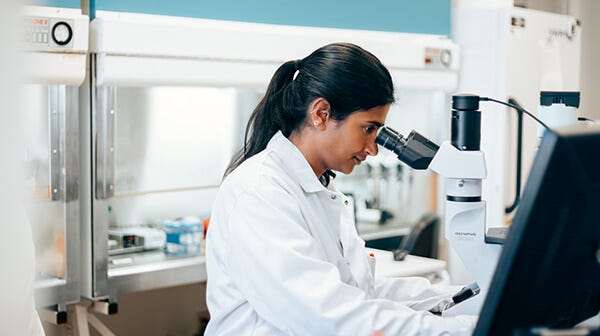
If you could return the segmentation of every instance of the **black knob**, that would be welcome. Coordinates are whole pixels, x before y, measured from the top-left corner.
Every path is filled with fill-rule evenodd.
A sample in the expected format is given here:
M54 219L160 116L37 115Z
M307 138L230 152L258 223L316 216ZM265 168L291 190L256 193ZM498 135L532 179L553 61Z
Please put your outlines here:
M55 43L60 46L64 46L68 44L72 40L73 34L72 27L67 23L63 21L56 23L53 27L51 33L52 38Z

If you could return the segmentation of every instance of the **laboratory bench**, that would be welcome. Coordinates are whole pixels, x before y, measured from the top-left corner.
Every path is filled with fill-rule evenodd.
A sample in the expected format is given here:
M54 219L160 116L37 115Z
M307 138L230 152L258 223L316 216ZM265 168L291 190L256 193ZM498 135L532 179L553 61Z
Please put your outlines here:
M419 256L407 255L404 260L400 261L394 260L392 252L378 249L367 248L367 253L373 253L376 260L375 274L376 278L387 277L398 277L421 276L431 279L438 279L442 282L448 282L448 277L446 269L446 262L442 260L420 257Z
M144 274L155 273L154 277L147 277L160 287L160 282L175 274L164 271L171 270L176 271L178 278L186 279L188 283L205 282L207 278L204 256L180 257L176 258L165 256L163 252L154 252L139 253L128 255L121 255L110 260L113 265L109 270L110 281L115 281L126 287L126 283L140 281L135 274ZM367 253L373 253L376 259L376 277L424 276L445 271L446 261L409 255L402 261L395 261L390 251L371 248L367 248Z

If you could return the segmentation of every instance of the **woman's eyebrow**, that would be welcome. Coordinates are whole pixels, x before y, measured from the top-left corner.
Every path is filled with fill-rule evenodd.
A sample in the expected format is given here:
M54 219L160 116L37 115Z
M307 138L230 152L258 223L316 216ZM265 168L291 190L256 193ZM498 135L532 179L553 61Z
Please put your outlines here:
M367 122L372 124L378 127L380 127L384 126L384 124L378 121L367 121Z

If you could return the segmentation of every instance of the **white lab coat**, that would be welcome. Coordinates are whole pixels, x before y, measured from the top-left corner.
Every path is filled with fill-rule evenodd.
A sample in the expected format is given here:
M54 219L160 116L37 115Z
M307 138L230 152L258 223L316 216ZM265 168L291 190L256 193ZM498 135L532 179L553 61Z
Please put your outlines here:
M347 198L331 186L327 188L322 185L299 150L279 132L271 140L265 150L247 160L225 179L219 191L214 205L207 237L206 259L208 276L207 289L207 303L211 316L206 335L430 335L471 334L476 318L467 315L443 319L428 312L439 300L457 291L455 287L445 291L431 286L427 280L420 278L389 279L375 283L372 269L362 241L355 228L351 204Z

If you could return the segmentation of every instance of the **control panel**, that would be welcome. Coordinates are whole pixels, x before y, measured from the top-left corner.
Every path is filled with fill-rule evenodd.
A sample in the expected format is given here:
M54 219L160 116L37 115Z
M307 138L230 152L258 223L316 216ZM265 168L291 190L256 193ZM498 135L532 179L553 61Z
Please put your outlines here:
M80 13L82 9L35 6L22 6L21 11L20 28L20 49L22 49L23 65L23 77L26 83L45 84L80 85L85 77L86 71L86 62L88 50L89 17Z
M426 48L425 50L424 63L426 68L437 68L435 69L444 68L449 68L452 63L452 51L448 49L438 48Z
M74 33L73 27L74 23L73 20L67 19L36 17L27 17L25 20L25 26L24 30L25 36L25 42L30 45L40 47L46 47L59 50L73 49L73 42L72 44Z

